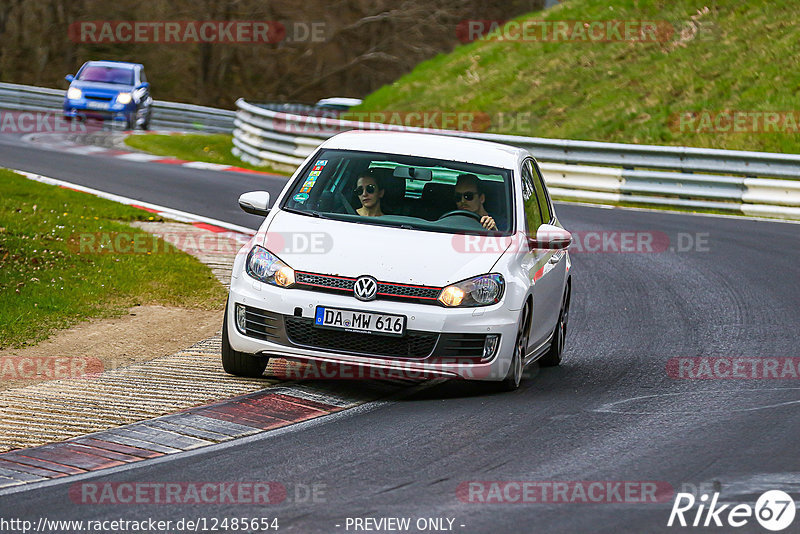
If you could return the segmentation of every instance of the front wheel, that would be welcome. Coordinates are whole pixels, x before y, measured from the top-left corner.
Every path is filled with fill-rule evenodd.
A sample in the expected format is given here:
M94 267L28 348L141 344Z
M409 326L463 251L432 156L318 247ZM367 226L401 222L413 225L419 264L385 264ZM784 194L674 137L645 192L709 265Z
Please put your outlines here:
M527 350L529 327L529 318L530 312L529 307L526 306L520 320L510 368L504 380L498 384L500 391L513 391L519 388L522 378L524 367L524 362Z
M228 309L226 304L222 333L221 348L223 369L229 374L243 377L258 378L262 376L269 360L267 357L260 357L245 353L233 350L230 344L228 336L227 319Z

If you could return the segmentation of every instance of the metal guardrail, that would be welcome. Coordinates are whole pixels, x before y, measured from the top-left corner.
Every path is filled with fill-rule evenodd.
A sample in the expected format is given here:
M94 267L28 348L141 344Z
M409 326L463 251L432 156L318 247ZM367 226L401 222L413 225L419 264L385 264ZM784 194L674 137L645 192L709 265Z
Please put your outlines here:
M233 130L235 115L234 111L196 105L154 100L150 127L174 130L222 133L229 133ZM0 83L0 109L20 111L61 113L65 90L38 87L18 84Z
M294 170L325 139L343 131L358 129L414 131L487 140L525 148L539 160L551 191L559 199L714 209L755 215L800 219L800 180L800 155L742 151L565 140L431 129L341 120L336 118L336 112L299 104L254 104L239 98L236 111L155 100L151 127L176 130L233 133L234 154L247 162ZM0 83L0 109L60 113L65 91L18 84Z
M457 136L497 142L526 149L539 160L548 186L555 197L569 200L710 209L753 215L793 219L800 219L800 180L800 155L758 152L566 140L418 128L386 124L339 120L334 112L297 104L255 104L238 99L234 135L234 154L251 164L266 165L293 170L324 140L340 132L355 129L410 131Z

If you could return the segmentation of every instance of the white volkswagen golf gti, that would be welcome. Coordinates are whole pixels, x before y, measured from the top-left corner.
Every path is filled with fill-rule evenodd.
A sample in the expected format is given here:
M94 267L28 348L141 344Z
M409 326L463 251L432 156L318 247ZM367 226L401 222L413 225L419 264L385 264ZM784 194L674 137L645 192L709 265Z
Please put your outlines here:
M245 211L266 217L257 234L244 246L235 260L222 334L222 361L225 372L242 376L261 376L270 358L281 358L319 365L342 366L399 373L390 376L448 377L499 382L503 390L518 388L525 366L535 361L546 367L560 364L569 316L571 282L568 249L572 237L559 223L536 161L524 150L490 142L429 134L351 131L337 135L324 142L293 175L271 208L267 191L244 193L238 202Z

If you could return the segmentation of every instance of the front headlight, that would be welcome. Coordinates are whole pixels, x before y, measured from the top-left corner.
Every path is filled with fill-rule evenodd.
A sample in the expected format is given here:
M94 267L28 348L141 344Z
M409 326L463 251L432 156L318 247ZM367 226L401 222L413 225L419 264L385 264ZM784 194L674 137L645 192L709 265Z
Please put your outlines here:
M82 97L82 93L80 89L75 87L72 87L68 89L67 94L67 98L72 100L76 100L81 98Z
M505 284L502 275L498 274L486 274L447 286L441 290L438 299L442 304L448 307L471 307L491 305L499 302L503 294Z
M118 103L123 104L127 104L131 102L132 98L130 93L119 93L116 99Z
M260 246L254 246L248 255L246 263L246 270L247 274L256 279L263 282L282 287L290 287L295 281L294 270L287 265L281 260L264 248Z

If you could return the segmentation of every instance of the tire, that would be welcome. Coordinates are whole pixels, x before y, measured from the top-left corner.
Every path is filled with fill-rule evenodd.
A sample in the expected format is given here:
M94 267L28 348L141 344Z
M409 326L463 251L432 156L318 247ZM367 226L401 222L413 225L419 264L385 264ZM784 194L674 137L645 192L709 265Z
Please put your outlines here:
M530 328L529 327L530 307L526 305L519 322L517 336L515 343L515 347L510 368L506 376L498 385L498 390L506 392L514 391L519 388L521 382L524 369L524 360Z
M229 342L227 324L228 309L226 304L225 314L223 321L221 347L223 369L229 374L242 377L257 378L262 377L269 360L267 357L261 357L233 350Z
M571 293L569 286L568 286L556 326L553 333L551 346L547 353L537 362L543 367L552 367L560 365L564 348L566 337L569 316L569 312Z

